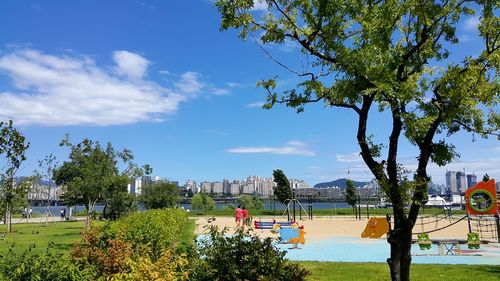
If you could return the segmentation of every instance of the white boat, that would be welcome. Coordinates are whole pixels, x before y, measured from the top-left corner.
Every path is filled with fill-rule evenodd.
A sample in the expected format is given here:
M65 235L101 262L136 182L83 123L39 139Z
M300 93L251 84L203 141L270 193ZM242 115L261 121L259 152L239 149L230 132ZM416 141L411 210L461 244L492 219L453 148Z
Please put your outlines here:
M448 202L443 198L437 195L432 195L428 197L428 200L425 206L432 207L448 207L452 205L452 203L450 202Z

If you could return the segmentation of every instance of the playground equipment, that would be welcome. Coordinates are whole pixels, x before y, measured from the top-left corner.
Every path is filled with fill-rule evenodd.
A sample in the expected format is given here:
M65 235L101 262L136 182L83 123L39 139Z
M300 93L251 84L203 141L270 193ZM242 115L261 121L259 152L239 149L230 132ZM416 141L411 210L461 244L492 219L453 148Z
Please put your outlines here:
M494 215L498 214L498 208L496 194L496 190L495 181L492 179L487 182L482 181L478 183L475 187L468 189L465 194L466 196L466 201L467 213L470 215Z
M294 228L282 228L284 229L280 229L280 243L289 244L305 244L305 233L304 229Z
M474 187L467 190L465 194L467 215L466 215L447 225L439 228L437 226L439 221L447 218L451 221L453 217L449 209L447 217L439 218L435 215L435 220L424 222L424 217L421 217L422 232L417 234L417 242L422 250L430 249L432 244L438 244L439 248L438 253L442 255L455 254L453 250L458 253L461 253L460 244L466 244L470 250L479 249L481 244L491 241L500 242L500 222L498 212L498 205L495 186L495 181L492 179L487 182L480 182ZM428 233L438 231L449 227L467 218L468 222L469 232L467 236L467 240L434 240L430 239ZM436 223L435 229L424 232L424 224ZM446 253L443 251L446 247Z
M379 238L383 235L387 233L389 230L389 226L388 222L386 218L371 218L368 222L364 230L361 235L362 238Z
M312 219L312 214L313 213L309 214L298 199L294 198L290 199L285 200L286 207L283 213L283 215L287 214L288 220L289 221L296 221L296 206L298 203L299 209L299 216L301 220L302 218L302 211L306 214L309 219ZM308 204L308 208L312 211L312 203ZM290 216L292 213L292 219Z
M495 240L500 243L500 219L498 211L498 205L495 182L492 178L487 182L481 181L474 187L467 190L465 194L466 198L466 205L469 230L470 233L477 233L481 240Z
M287 227L291 227L292 223L293 222L279 222L274 220L272 221L268 221L254 220L254 228L263 230L264 229L272 229L276 230L279 226L279 228Z
M492 179L487 182L480 182L474 187L467 190L465 194L466 202L465 202L467 214L461 217L454 216L452 209L443 205L443 211L439 213L431 215L419 217L421 228L421 232L413 233L418 238L412 242L417 243L422 251L430 249L432 244L438 244L438 254L443 255L461 253L460 245L466 244L470 250L474 250L479 249L481 244L487 243L491 241L500 242L500 219L498 211L498 203L496 193L495 181ZM431 239L429 233L436 232L445 229L454 225L467 218L469 228L469 232L467 236L467 240L451 239ZM388 215L387 219L381 218L373 218L369 220L361 236L363 238L379 238L390 230L390 218ZM446 220L449 220L449 224L439 227L439 224ZM424 229L429 225L434 225L433 229Z
M432 242L430 239L429 235L426 233L422 233L417 236L418 238L418 244L421 250L423 250L430 249L431 247Z

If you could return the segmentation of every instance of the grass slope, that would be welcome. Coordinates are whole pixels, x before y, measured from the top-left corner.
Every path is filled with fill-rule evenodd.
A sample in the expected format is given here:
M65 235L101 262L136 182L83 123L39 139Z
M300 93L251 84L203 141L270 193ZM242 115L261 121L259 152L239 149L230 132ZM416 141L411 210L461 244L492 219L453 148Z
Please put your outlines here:
M323 262L299 262L312 273L307 280L321 281L350 280L358 280L362 281L373 280L390 280L389 269L388 265L384 263L345 263ZM480 280L499 280L500 276L500 267L489 265L448 265L426 264L413 264L411 267L411 281L457 281Z

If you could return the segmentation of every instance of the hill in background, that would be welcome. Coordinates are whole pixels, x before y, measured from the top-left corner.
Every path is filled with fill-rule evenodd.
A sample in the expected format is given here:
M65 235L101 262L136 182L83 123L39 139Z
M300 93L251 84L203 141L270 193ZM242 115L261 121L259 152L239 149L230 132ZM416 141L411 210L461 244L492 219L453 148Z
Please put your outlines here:
M343 192L346 188L346 183L347 179L346 178L342 178L329 182L325 182L319 183L314 185L314 188L322 188L335 187L339 187ZM362 187L368 184L370 182L361 182L352 180L353 183L355 187Z

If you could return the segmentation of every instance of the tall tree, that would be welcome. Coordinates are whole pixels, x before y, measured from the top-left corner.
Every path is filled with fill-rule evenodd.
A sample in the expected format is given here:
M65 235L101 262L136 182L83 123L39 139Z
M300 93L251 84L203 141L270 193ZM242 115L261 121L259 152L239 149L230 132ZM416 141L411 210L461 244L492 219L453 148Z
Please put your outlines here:
M345 198L347 203L354 209L357 201L357 198L356 189L353 183L350 179L347 179L346 182Z
M442 167L458 155L446 137L463 130L485 137L491 134L499 136L500 120L498 109L500 86L498 75L500 64L500 36L499 1L487 0L468 1L464 0L432 1L405 0L359 1L329 0L264 0L269 7L267 12L255 13L252 9L256 0L217 0L216 5L222 17L221 29L237 28L241 37L246 38L250 34L260 44L283 44L290 41L297 44L309 64L299 71L272 57L277 62L287 70L298 75L297 87L277 93L277 77L259 82L268 95L267 109L279 102L302 112L307 103L324 102L326 106L350 110L357 118L357 140L362 158L392 203L394 227L387 237L392 251L388 260L392 280L408 280L411 260L410 248L413 228L423 201L427 199L427 167L430 161ZM472 52L453 46L460 41L456 35L457 24L464 18L477 14L479 21L478 28L484 49ZM370 137L368 123L374 108L390 118L388 140L385 144L376 144ZM416 170L407 174L398 160L399 144L402 136L416 148ZM409 211L404 210L405 203L410 205Z
M179 199L178 190L177 186L171 182L163 181L152 183L142 188L141 200L144 204L147 209L155 209L168 208L175 207Z
M41 186L43 191L43 195L46 196L46 202L45 221L45 225L48 226L48 220L50 213L50 209L51 193L53 186L54 182L53 178L54 176L54 172L58 165L56 158L53 154L48 154L50 155L46 155L44 159L38 161L39 171L35 171L36 176Z
M60 145L70 148L69 160L64 162L54 173L54 178L57 184L63 185L65 193L65 198L72 203L81 203L85 205L87 213L86 228L90 225L91 216L94 212L96 203L103 200L105 204L105 209L114 208L113 215L109 218L115 218L116 213L119 208L111 203L124 202L122 201L116 201L127 194L127 184L137 177L140 172L136 165L132 163L133 155L129 150L125 149L117 152L109 142L106 147L102 147L99 142L94 142L86 138L81 142L75 145L71 143L67 134ZM123 172L119 172L117 165L120 159L127 167Z
M29 146L24 137L13 125L13 121L9 120L8 122L0 122L0 154L3 159L2 164L2 168L0 176L0 198L3 202L3 206L5 213L5 223L7 227L6 231L9 233L12 231L11 223L14 204L16 202L26 194L26 186L15 183L15 176L21 165L26 159L25 153Z
M291 188L290 183L283 171L279 169L275 169L277 170L273 170L273 179L276 184L274 188L274 193L276 197L281 203L285 203L286 200L292 199L293 195L293 192Z

